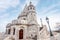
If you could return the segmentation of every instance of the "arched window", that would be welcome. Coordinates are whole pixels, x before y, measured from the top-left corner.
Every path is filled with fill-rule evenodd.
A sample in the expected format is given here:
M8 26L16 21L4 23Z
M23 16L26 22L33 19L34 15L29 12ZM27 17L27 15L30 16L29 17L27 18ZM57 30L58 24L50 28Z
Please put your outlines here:
M32 9L34 7L28 7L28 10Z
M26 18L23 18L23 20L26 20Z
M11 30L9 29L8 29L8 33L9 35Z
M15 35L15 28L13 28L13 35Z
M29 8L32 9L32 7Z

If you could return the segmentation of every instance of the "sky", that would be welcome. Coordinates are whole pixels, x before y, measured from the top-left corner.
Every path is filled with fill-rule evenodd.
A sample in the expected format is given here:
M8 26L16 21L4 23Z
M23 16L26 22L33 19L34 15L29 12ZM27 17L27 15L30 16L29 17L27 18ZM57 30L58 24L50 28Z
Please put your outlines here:
M42 18L43 24L47 24L46 21L46 16L49 18L50 26L52 30L53 30L56 25L56 23L60 23L60 17L59 19L60 15L60 0L5 0L0 0L0 32L5 32L6 26L8 23L11 23L11 21L17 18L23 9L26 4L30 4L28 3L31 1L32 3L36 8L37 15L37 19L39 24L41 23L40 18ZM47 26L47 28L48 28L48 27Z

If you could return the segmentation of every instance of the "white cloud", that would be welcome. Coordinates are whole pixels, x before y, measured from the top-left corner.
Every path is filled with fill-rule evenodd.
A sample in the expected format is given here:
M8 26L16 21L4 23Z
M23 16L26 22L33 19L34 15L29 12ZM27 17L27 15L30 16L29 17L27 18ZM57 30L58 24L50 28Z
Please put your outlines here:
M2 15L0 15L0 32L3 32L5 29L5 27L8 22L7 17L10 15L6 13Z
M6 25L9 21L7 19L3 19L2 23L1 21L0 24L0 32L5 32L6 30L5 31Z
M18 4L19 4L19 0L0 0L0 11L5 9L11 6L14 7Z
M20 5L20 1L18 0L0 0L0 32L4 31L7 23L11 22L11 20L8 20L11 18L7 18L10 16L10 14L6 12L6 9L10 7L17 7L15 6ZM17 12L14 10L13 10L13 11ZM12 17L11 19L13 19Z
M54 8L55 7L60 5L60 2L59 2L56 4L50 5L50 6L46 8L42 8L42 10L40 12L41 14L46 13L50 10Z
M49 16L48 15L50 16L56 13L56 15L59 10L57 8L56 10L52 10L46 13L48 14L45 15Z
M2 15L1 14L0 19L3 19L9 16L9 13L7 13Z
M56 23L60 22L60 15L59 17L60 14L56 14L49 16L50 20L50 23L52 30L55 26L56 28Z

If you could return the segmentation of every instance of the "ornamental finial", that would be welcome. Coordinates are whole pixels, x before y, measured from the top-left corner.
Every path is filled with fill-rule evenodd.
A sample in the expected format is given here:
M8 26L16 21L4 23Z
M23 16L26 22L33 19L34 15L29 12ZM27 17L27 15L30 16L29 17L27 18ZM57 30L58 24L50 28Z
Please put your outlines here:
M30 6L32 4L31 0L30 2Z

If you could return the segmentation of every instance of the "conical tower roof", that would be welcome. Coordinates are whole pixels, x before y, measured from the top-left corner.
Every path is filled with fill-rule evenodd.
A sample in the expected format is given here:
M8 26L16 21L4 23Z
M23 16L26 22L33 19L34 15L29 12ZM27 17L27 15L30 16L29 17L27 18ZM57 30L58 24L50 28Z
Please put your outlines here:
M28 12L30 9L34 9L35 11L35 7L32 3L31 1L27 7L27 3L25 6L23 10L19 16L17 17L19 18L25 16L29 15L28 14Z

